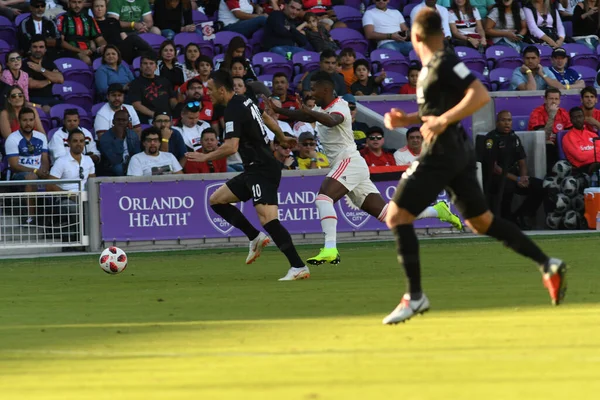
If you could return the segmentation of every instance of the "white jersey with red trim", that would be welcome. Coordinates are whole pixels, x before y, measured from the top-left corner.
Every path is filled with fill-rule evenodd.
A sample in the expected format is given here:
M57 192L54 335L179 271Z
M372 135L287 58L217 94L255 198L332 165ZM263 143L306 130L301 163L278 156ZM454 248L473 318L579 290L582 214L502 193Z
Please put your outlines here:
M396 165L401 166L409 166L418 158L419 154L412 153L408 146L406 146L399 149L394 153L394 157L396 162Z
M334 101L324 108L316 107L315 111L331 114L339 114L345 119L339 124L333 127L328 127L317 122L316 127L324 153L329 158L331 166L342 159L354 156L360 157L354 139L354 134L352 128L352 120L350 110L347 102L338 96Z

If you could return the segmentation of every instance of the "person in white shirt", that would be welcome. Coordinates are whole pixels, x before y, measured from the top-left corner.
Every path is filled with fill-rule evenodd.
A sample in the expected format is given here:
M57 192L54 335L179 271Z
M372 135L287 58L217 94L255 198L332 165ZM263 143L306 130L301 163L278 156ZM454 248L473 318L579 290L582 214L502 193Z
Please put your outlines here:
M204 130L211 127L207 122L199 120L198 109L185 105L181 113L181 119L177 127L177 128L181 133L185 144L189 152L193 152L197 150L201 147L201 135Z
M272 119L276 121L284 134L286 133L293 134L293 130L287 122L279 120L280 114L276 113L271 108L267 108L265 111ZM266 131L268 139L273 142L275 135L267 126ZM276 98L272 98L272 102L278 107L282 107L282 104L280 100Z
M414 7L411 11L410 16L410 20L414 21L418 12L425 7L436 8L442 20L442 27L444 34L445 38L451 38L451 32L449 24L449 15L448 10L444 7L436 4L436 0L424 0L423 2Z
M66 109L64 115L63 126L54 133L48 145L50 154L50 158L52 163L69 152L69 144L68 142L69 132L76 130L80 131L84 134L85 138L84 154L90 157L96 165L100 160L100 153L97 148L96 143L91 132L84 128L79 126L80 122L80 117L77 109Z
M158 128L150 127L143 131L141 137L142 144L144 151L133 156L130 161L127 172L127 176L149 176L169 174L183 174L182 168L178 161L172 153L159 151L162 138L161 132Z
M366 11L363 16L362 22L366 38L370 40L377 40L377 48L394 50L408 56L413 48L408 33L408 27L402 14L397 10L387 8L389 0L375 0L375 7Z
M133 106L124 104L125 90L121 84L112 84L108 86L107 96L108 102L97 112L94 123L94 130L98 139L102 136L101 135L113 126L113 121L115 112L123 109L128 112L130 120L130 124L129 128L134 130L139 136L142 130L139 118Z
M394 154L394 158L397 166L410 166L417 158L420 155L423 141L423 138L420 132L420 127L412 127L406 131L406 135L407 145L397 150Z
M250 38L254 32L262 28L266 23L267 17L260 6L249 0L221 0L219 5L218 16L219 20L224 26L223 30L236 32Z

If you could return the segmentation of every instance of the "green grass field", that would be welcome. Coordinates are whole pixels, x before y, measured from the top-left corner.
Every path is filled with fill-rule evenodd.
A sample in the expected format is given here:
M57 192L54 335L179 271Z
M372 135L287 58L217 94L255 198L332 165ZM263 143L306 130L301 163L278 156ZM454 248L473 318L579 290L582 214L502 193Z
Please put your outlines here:
M0 261L0 399L487 399L598 399L600 390L600 299L599 235L535 238L545 250L570 262L569 289L565 305L553 309L535 266L490 240L433 240L421 242L425 289L432 303L432 311L398 326L381 326L381 319L395 307L404 289L404 277L396 261L393 243L341 245L342 265L311 267L312 279L295 282L277 282L287 269L285 258L272 247L252 266L244 266L245 250L129 254L129 266L123 274L111 277L99 269L96 256ZM303 257L313 256L316 246L299 248Z

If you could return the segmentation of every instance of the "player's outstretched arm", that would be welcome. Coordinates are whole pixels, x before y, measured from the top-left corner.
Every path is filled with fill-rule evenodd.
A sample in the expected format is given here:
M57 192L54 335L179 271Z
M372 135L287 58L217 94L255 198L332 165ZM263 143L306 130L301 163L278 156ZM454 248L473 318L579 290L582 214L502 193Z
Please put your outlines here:
M309 122L311 123L317 120L311 116L310 116L301 110L292 110L275 106L271 99L263 96L263 100L265 101L265 105L270 108L276 113L283 115L296 121Z
M221 146L214 151L209 153L195 152L188 152L184 155L188 161L205 162L212 161L224 158L234 154L238 151L239 143L239 138L232 137L226 139Z
M307 115L311 117L316 121L328 127L332 127L336 126L340 124L344 121L344 116L338 112L329 113L314 111L303 105L302 111Z
M293 147L297 144L297 140L294 138L287 137L283 132L277 122L265 112L263 112L262 117L264 121L266 126L274 133L276 138L280 144L284 144L289 147Z
M407 126L421 123L421 120L417 112L407 114L403 111L396 108L394 108L384 115L384 123L387 129L392 129L405 127Z

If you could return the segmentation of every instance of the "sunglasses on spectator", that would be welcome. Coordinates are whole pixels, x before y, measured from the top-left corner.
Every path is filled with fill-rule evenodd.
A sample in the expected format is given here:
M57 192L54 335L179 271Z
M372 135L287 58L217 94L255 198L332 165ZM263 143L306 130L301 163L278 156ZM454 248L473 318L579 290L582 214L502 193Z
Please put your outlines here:
M349 108L352 112L353 111L356 109L356 106L354 105L350 105Z
M11 57L7 60L10 62L21 61L22 59L22 57L21 56L17 56L15 57Z
M150 142L148 143L154 142L158 142L161 140L158 138L145 138L145 142Z
M80 166L79 169L79 178L83 180L84 178L83 169L84 168Z
M383 136L375 135L373 135L368 137L369 140L379 140L383 139Z
M300 144L304 147L315 147L316 145L316 143L314 142L307 142Z
M24 97L23 93L14 93L9 96L14 99L16 98L20 98Z
M194 109L199 109L200 105L200 102L196 101L192 102L190 102L186 104L186 108L190 109L194 111Z

